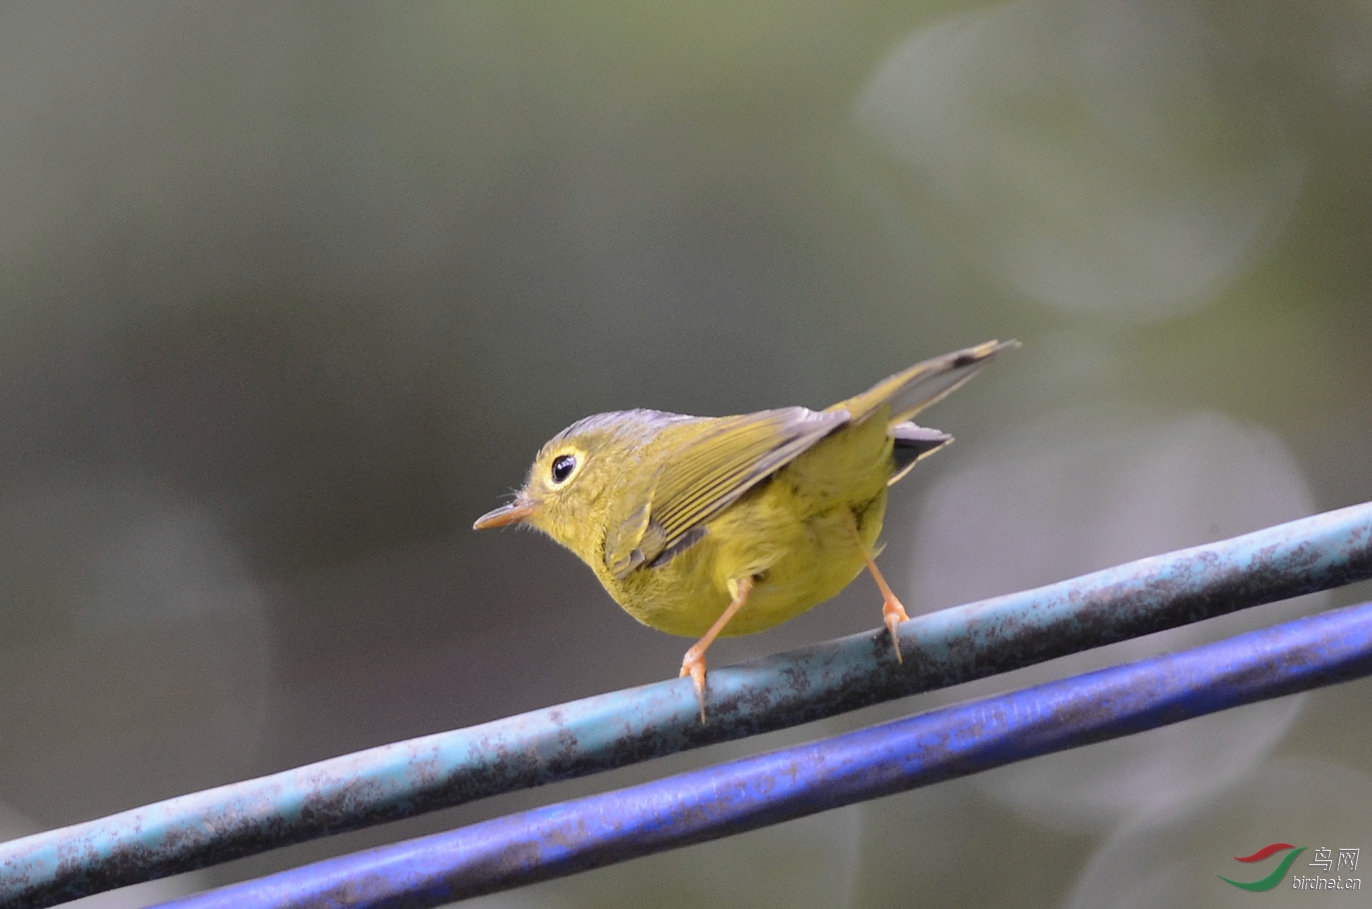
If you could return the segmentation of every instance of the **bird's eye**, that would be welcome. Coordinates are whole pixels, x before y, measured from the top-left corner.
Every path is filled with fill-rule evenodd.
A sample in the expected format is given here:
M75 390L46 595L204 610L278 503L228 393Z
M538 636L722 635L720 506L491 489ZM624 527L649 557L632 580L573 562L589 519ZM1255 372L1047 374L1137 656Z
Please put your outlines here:
M567 481L576 467L576 460L574 456L569 454L563 454L554 459L551 466L551 478L554 485L559 485Z

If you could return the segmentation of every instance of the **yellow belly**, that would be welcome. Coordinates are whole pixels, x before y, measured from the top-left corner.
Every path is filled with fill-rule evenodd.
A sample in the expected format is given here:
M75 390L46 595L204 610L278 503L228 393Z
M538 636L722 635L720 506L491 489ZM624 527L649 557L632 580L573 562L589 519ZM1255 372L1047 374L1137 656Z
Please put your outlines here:
M746 604L721 632L726 636L749 634L775 626L836 595L864 569L863 551L874 552L884 516L888 479L892 471L891 444L883 421L875 420L844 428L825 439L710 521L702 540L666 562L638 569L622 579L602 578L608 591L625 610L645 624L670 633L693 637L702 635L729 604L728 580L749 577L756 579Z

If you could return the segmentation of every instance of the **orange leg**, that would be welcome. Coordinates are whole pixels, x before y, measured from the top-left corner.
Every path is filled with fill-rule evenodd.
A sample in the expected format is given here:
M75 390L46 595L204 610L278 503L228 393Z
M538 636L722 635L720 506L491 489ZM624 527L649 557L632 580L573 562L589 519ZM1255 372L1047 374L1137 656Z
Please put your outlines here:
M865 545L862 550L863 557L884 598L883 611L884 622L891 636L898 662L904 662L901 653L897 627L902 621L907 621L909 617L903 605L890 588Z
M706 667L705 652L722 630L744 604L753 586L752 578L729 580L729 589L732 601L711 626L702 638L685 653L681 667L680 676L691 676L700 706L701 722L705 724L705 695Z
M870 551L861 538L856 515L850 515L851 519L849 526L867 567L872 575L884 598L883 611L883 618L893 643L898 662L903 662L897 628L900 623L910 619L903 605L893 592L878 568Z

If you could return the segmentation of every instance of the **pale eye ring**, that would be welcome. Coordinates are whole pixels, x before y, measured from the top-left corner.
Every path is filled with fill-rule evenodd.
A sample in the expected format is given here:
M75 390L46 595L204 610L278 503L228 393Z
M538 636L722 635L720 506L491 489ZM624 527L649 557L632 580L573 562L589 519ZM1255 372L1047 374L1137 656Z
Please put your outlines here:
M568 454L563 454L553 460L550 471L551 479L554 485L560 485L568 480L575 470L577 462L575 456Z

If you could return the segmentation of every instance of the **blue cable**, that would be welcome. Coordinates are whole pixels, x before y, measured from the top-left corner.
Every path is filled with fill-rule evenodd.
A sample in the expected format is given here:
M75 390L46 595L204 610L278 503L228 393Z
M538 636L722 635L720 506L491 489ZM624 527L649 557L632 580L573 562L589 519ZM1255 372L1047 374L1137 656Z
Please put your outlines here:
M1224 709L1372 674L1372 602L1240 635L1216 643L942 709L807 744L483 822L468 827L337 858L160 905L164 909L382 909L387 906L421 909L733 834L1054 752L1182 721Z

